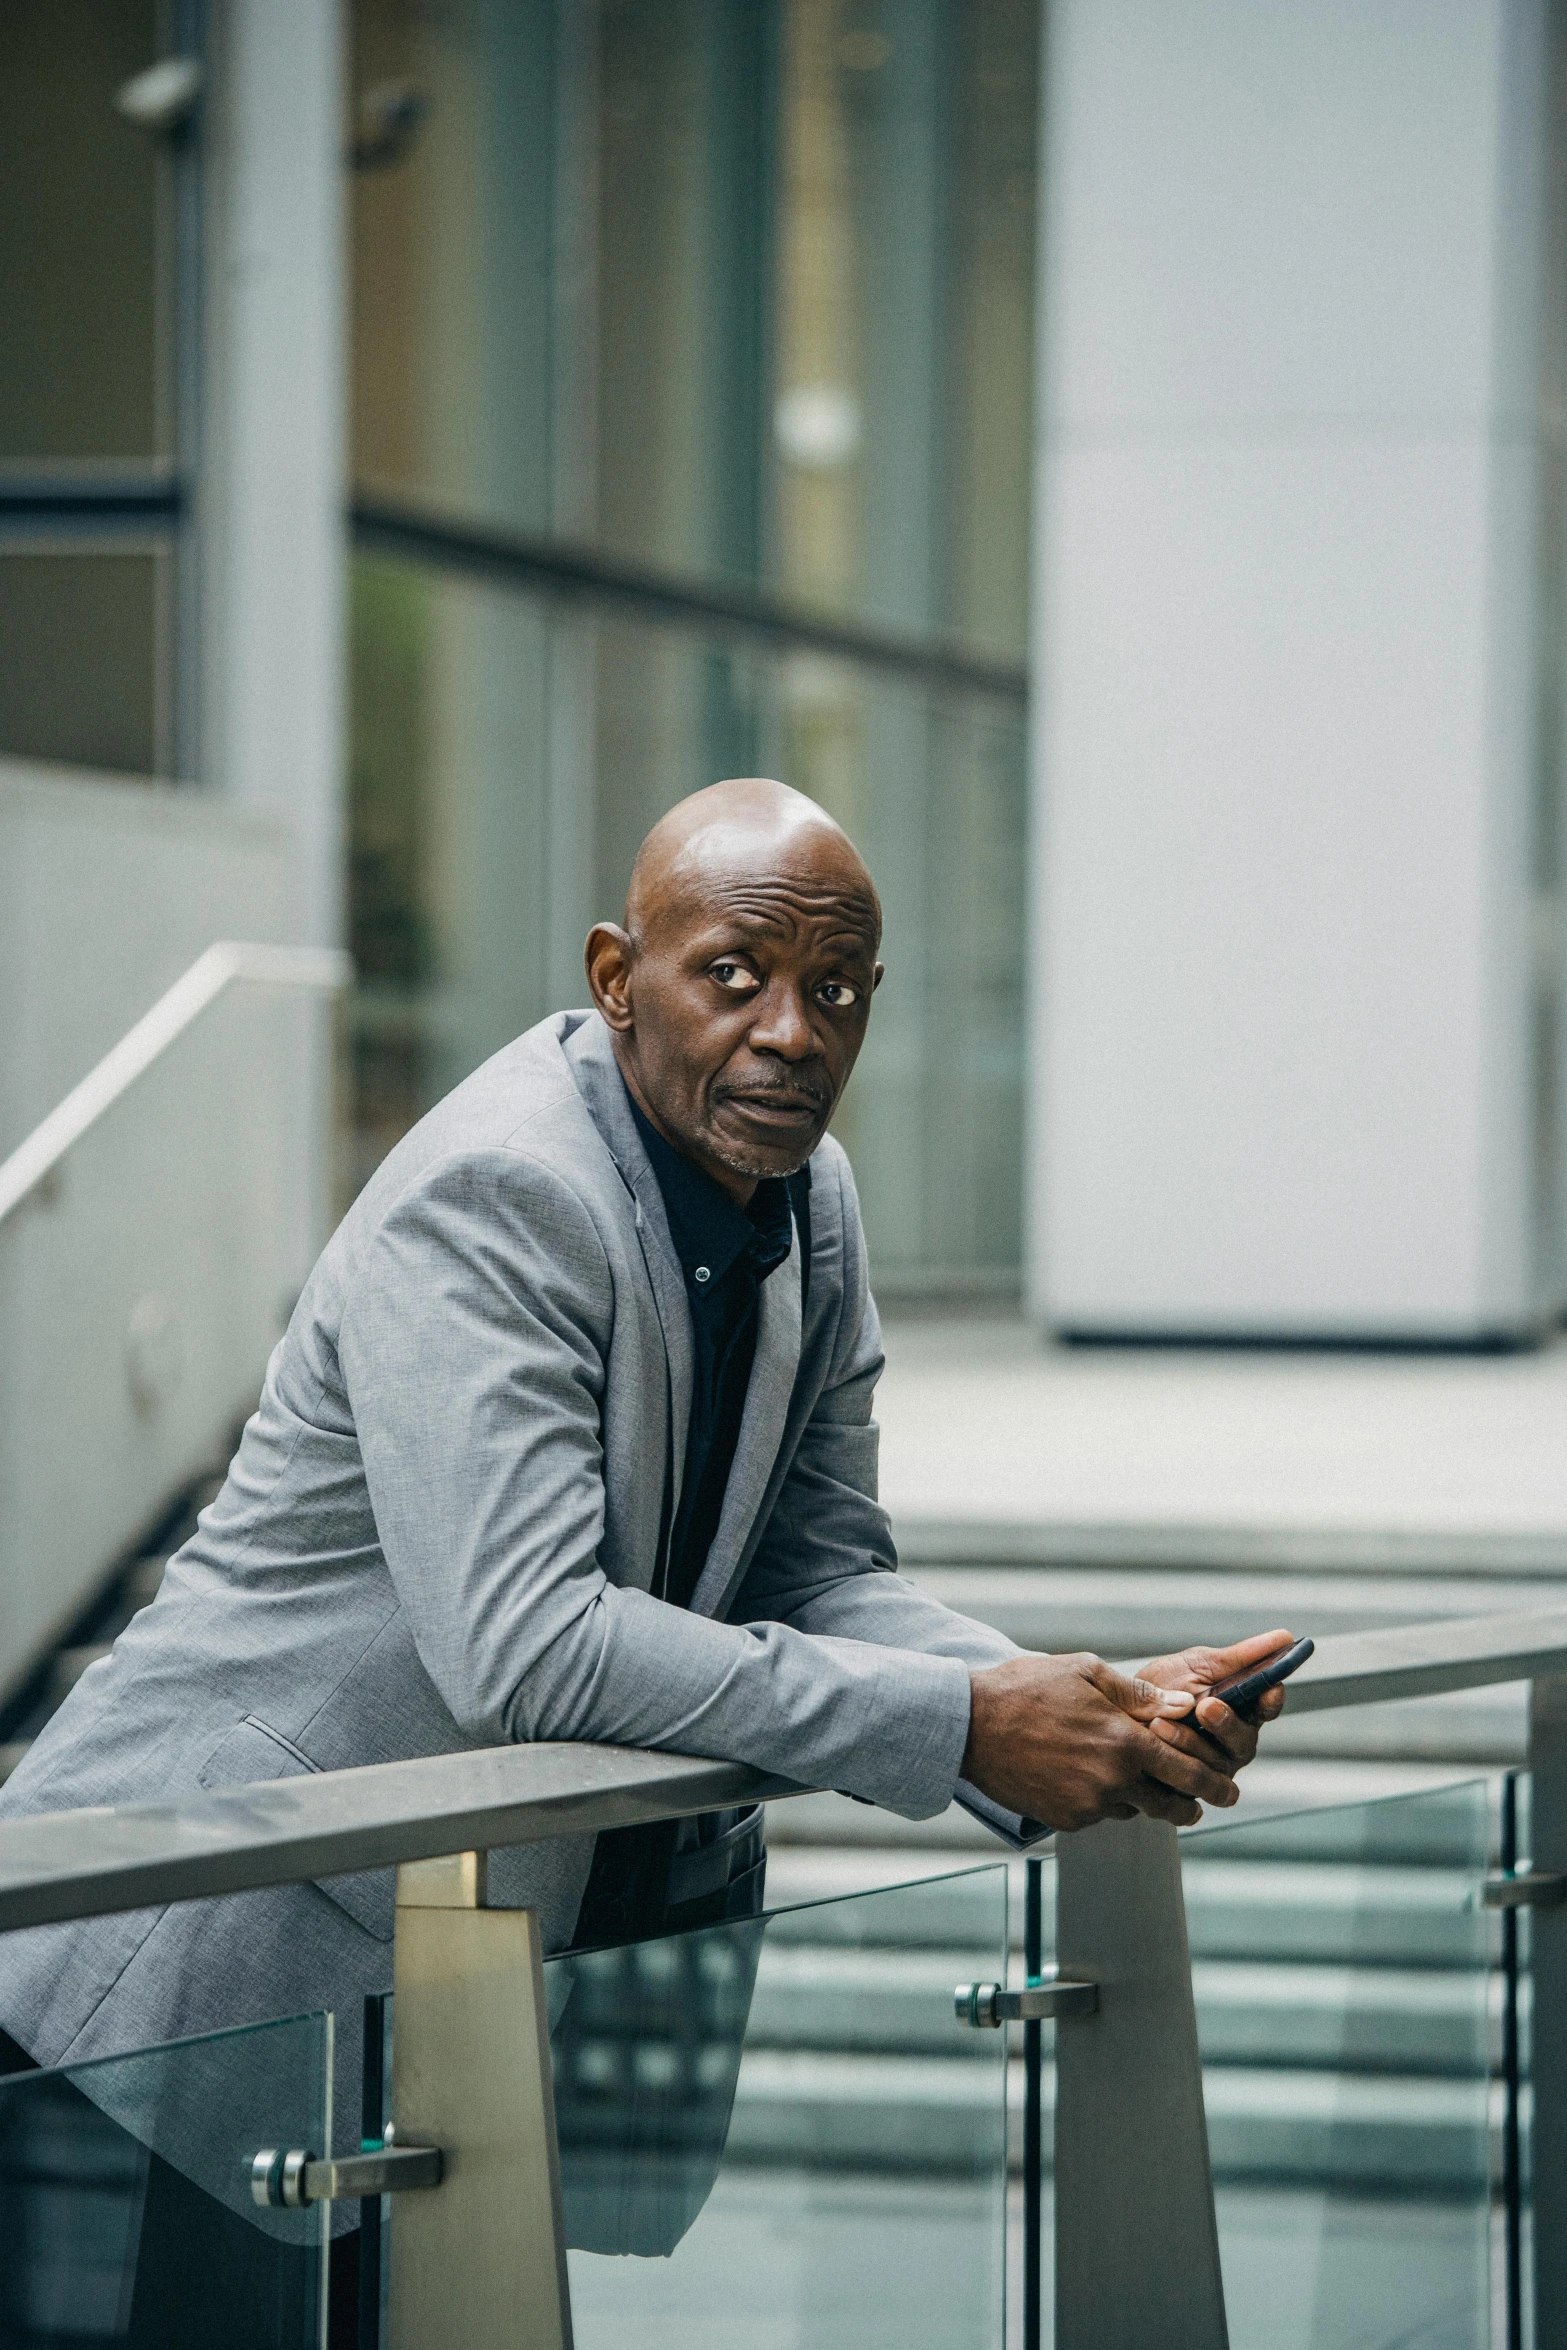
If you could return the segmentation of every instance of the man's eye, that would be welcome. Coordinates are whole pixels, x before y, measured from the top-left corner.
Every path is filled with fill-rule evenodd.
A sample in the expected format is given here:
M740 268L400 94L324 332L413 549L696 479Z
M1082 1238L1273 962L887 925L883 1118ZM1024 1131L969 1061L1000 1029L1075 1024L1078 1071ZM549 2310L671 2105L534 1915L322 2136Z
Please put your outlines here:
M858 999L858 989L848 983L840 981L830 981L822 984L817 991L819 998L831 1008L846 1008L853 1005Z
M721 961L710 967L711 974L720 986L730 992L745 994L754 992L759 984L754 974L744 966L732 961Z

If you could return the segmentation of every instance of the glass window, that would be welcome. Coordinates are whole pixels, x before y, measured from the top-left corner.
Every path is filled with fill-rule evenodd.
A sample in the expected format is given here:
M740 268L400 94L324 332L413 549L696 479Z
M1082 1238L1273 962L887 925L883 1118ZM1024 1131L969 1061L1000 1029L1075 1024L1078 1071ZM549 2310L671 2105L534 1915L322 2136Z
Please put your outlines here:
M159 11L152 0L9 0L0 15L0 315L5 321L5 365L0 371L0 465L161 458L171 454L165 319L160 315L160 249L167 233L164 165L157 141L119 116L112 105L117 88L158 56Z
M352 932L362 971L354 1173L360 1179L419 1111L529 1019L582 998L581 943L592 919L618 913L637 841L672 801L726 774L774 772L837 812L868 854L886 901L888 981L839 1131L855 1159L882 1288L1013 1284L1020 1248L1023 751L1037 13L1025 0L562 0L532 10L354 0L353 69L360 132L353 212L353 461L362 541L354 653ZM852 632L894 627L911 666L879 665ZM773 601L712 633L711 601L738 589ZM1008 671L967 686L946 658L955 643Z
M1005 1284L1017 1259L1021 1140L1022 724L1011 706L812 655L739 652L695 631L623 617L600 619L414 565L361 558L355 570L352 943L362 974L355 1017L357 1181L451 1084L548 1010L585 1001L581 946L593 919L618 919L636 847L646 829L683 794L722 772L785 774L840 818L864 850L884 898L886 970L863 1056L835 1125L856 1166L879 1290Z
M139 775L161 772L167 765L167 712L162 691L170 558L150 551L0 552L0 752Z
M1022 657L1026 608L1037 11L992 0L961 8L930 0L785 0L781 9L771 454L774 503L768 570L780 587L813 603L912 628L949 628L999 652Z
M525 531L558 529L671 571L763 583L845 616L957 632L1006 657L1022 658L1026 612L1037 12L1020 0L768 0L605 0L603 7L409 10L397 0L356 0L354 72L362 102L403 90L423 117L411 140L369 149L355 185L355 478Z
M574 12L542 5L493 8L462 0L434 9L410 9L403 0L355 0L352 66L363 126L351 221L354 360L351 449L356 482L413 493L443 509L477 514L524 529L548 529L555 519L557 316L571 294L556 254L559 20ZM378 102L411 108L411 136L377 141Z

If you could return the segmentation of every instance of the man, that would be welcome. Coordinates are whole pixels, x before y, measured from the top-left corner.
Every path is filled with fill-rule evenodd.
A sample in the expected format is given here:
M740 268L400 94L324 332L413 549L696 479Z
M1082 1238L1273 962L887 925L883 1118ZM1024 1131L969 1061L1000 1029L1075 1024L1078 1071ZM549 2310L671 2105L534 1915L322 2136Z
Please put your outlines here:
M0 1815L127 1801L521 1739L589 1739L728 1757L923 1818L958 1796L1015 1841L1117 1815L1194 1821L1202 1801L1228 1806L1256 1735L1200 1691L1290 1635L1163 1660L1132 1682L1093 1658L1031 1656L902 1581L877 1491L872 1394L882 1361L852 1177L826 1126L857 1058L879 983L880 905L846 836L809 800L753 779L698 792L655 827L636 860L623 926L598 925L586 945L593 1010L550 1017L467 1079L393 1151L345 1220L307 1283L223 1489L167 1572L160 1595L81 1681L0 1796ZM324 2007L337 2013L341 2112L354 2110L361 1997L389 1985L393 1875L383 1872L20 1934L0 1940L0 2023L23 2052L50 2065L257 2018ZM491 1856L491 1899L536 1907L550 1949L754 1910L761 1890L760 1823L729 1816L684 1829L548 1842Z

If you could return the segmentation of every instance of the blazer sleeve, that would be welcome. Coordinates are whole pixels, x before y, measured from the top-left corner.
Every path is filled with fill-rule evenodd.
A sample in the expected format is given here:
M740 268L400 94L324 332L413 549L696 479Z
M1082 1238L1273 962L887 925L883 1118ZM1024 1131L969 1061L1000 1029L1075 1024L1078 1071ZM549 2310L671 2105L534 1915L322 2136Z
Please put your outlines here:
M808 1785L842 1788L911 1817L931 1816L951 1800L968 1731L968 1676L957 1654L889 1646L783 1621L714 1622L610 1582L597 1561L606 1508L600 1410L616 1297L607 1253L587 1206L558 1174L518 1151L487 1148L427 1168L385 1214L354 1266L338 1351L383 1555L423 1666L461 1730L479 1740L579 1740L653 1747L739 1761Z
M930 1598L899 1573L890 1522L878 1499L877 1456L879 1433L873 1414L874 1390L884 1365L879 1322L868 1287L858 1205L846 1159L838 1152L843 1265L842 1307L828 1375L731 1611L732 1618L778 1622L814 1637L826 1635L957 1661L966 1669L987 1667L1024 1653L1001 1633ZM996 1833L1020 1848L1051 1832L1045 1825L1008 1812L960 1779L953 1791L956 1800Z

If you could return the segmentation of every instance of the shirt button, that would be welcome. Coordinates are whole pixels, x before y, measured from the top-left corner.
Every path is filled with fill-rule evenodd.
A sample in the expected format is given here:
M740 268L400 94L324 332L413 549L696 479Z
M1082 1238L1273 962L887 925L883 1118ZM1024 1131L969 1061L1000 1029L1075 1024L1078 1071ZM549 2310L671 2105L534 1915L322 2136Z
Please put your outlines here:
M705 1265L698 1265L694 1271L694 1279L700 1284L705 1284L710 1278L710 1268Z

